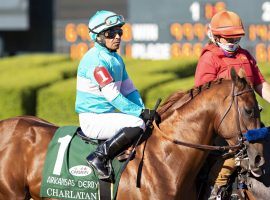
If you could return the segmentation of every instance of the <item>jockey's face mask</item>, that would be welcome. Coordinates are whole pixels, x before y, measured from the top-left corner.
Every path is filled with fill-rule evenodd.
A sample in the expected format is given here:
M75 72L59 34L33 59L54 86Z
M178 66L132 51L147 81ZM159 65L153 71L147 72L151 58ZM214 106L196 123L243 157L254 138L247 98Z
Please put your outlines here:
M225 51L231 53L235 52L238 48L239 47L239 43L241 39L240 37L238 38L221 38L223 37L219 38L217 43L219 47L223 49Z

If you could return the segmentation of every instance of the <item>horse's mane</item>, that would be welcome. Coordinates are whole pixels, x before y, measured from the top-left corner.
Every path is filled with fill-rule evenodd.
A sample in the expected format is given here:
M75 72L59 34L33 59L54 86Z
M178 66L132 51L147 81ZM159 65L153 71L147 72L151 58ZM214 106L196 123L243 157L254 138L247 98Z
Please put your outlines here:
M217 79L219 80L209 82L197 87L193 87L193 88L186 91L187 92L179 91L178 91L169 96L166 100L161 106L158 110L158 113L163 121L165 119L169 116L177 109L190 102L192 99L203 91L210 88L212 85L221 84L223 79Z

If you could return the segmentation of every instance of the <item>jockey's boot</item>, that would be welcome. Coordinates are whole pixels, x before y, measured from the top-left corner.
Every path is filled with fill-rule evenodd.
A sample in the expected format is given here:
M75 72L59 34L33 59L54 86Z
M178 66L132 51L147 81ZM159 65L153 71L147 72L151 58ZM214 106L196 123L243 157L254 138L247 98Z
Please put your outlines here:
M129 128L125 128L114 136L103 143L97 147L96 151L87 156L86 160L90 166L96 169L98 173L99 179L109 179L111 175L111 160L116 156L126 149L126 148L132 144L135 139L139 137L139 135L143 133L143 130L139 127L127 127Z

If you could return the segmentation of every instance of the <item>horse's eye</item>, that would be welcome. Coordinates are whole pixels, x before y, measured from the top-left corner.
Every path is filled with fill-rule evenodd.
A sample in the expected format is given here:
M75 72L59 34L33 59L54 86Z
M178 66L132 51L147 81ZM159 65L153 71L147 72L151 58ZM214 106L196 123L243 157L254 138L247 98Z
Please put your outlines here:
M253 117L254 115L254 109L245 108L244 110L245 110L246 115L250 116L248 117Z

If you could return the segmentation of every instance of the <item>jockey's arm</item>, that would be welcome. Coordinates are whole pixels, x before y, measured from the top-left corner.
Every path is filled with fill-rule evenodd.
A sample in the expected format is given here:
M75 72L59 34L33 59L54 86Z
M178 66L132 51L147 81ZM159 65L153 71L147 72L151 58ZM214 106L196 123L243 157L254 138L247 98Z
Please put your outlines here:
M145 106L139 93L137 90L135 90L133 91L126 96L126 98L139 106L143 108L145 108Z
M110 74L108 70L104 67L97 67L94 73L94 76L98 84L99 84L100 90L104 96L115 108L124 113L132 115L139 117L140 116L143 109L144 108L131 101L122 94L121 93L118 88L116 84Z
M265 100L269 103L270 103L270 84L266 81L262 82L264 83L255 86L255 91Z
M129 100L141 107L145 108L144 104L140 95L138 91L134 85L132 80L130 79L128 75L125 67L124 66L123 73L123 80L121 86L120 92Z

